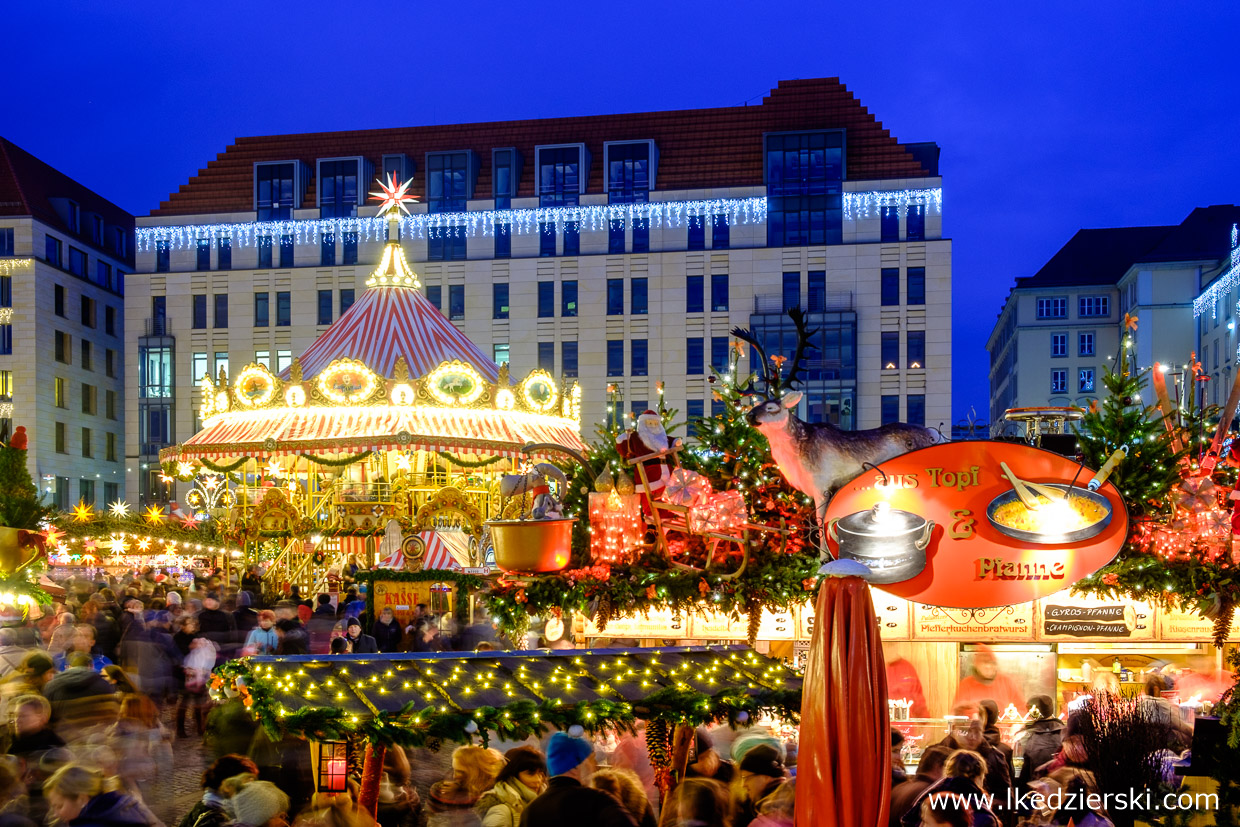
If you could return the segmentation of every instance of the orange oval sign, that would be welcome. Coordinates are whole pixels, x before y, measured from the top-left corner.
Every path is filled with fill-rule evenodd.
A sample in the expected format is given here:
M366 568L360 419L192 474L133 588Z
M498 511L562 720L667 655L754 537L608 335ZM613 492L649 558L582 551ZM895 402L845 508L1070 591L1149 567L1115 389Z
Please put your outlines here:
M1032 515L1017 502L994 515L1007 528L1001 530L987 510L1013 498L1013 488L1000 465L1004 462L1021 481L1067 486L1076 477L1076 487L1082 489L1094 475L1061 455L1021 444L985 441L940 444L906 454L880 464L881 474L870 469L844 486L831 500L826 515L832 554L840 555L840 541L845 544L844 555L865 561L878 573L886 563L895 563L888 581L874 586L895 595L925 604L961 608L980 608L1023 603L1058 592L1109 563L1122 547L1128 532L1128 514L1117 488L1104 483L1092 504L1073 499L1083 511L1065 516L1072 534L1049 534L1065 506ZM1029 538L1067 536L1067 542L1042 542ZM922 568L920 546L925 550L925 562Z

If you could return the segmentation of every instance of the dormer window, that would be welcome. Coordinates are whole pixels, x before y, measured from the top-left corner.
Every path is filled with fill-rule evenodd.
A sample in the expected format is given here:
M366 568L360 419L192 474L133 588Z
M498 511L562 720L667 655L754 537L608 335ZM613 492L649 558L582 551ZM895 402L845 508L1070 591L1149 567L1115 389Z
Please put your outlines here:
M304 188L304 177L301 173L301 163L296 161L258 162L254 167L254 200L258 221L291 220L293 210L299 207Z
M426 172L427 178L426 195L429 213L465 211L468 199L472 198L477 169L474 153L469 151L427 153Z
M80 207L78 203L71 200L67 202L67 222L69 230L74 233L80 233Z
M366 168L370 165L361 157L322 159L318 160L317 195L321 218L347 218L356 216L358 206L362 204L370 174Z
M605 164L607 169L609 202L614 204L627 203L643 203L649 200L649 191L654 188L654 181L657 153L652 140L629 142L608 142L604 144Z
M412 160L402 153L384 154L382 158L381 176L384 181L389 181L394 173L399 183L404 182L414 176L414 165Z
M521 160L520 153L514 148L494 149L492 155L492 192L495 202L495 209L509 209L511 205L511 199L516 197L518 184L521 172Z
M583 143L536 147L536 163L538 174L538 190L541 207L576 206L579 202L579 196L584 192L588 177L590 156Z

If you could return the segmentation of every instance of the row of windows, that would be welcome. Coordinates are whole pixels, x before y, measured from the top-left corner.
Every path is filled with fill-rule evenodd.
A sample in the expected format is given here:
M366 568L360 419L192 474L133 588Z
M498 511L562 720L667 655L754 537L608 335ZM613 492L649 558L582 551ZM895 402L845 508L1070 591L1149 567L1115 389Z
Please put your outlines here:
M901 421L914 425L925 426L925 394L910 394L905 396L905 413L902 420L900 416L900 395L882 395L880 401L881 424L885 425Z
M89 260L87 252L69 245L67 262L64 256L64 246L61 240L50 235L46 235L44 260L48 263L86 281L92 281L99 286L123 295L125 274L107 262L97 258L93 280L88 266Z
M925 331L916 331L910 330L905 333L906 345L906 362L905 367L909 369L924 369L926 365L925 342ZM896 331L886 331L881 333L881 362L883 370L899 370L900 358L900 333Z
M254 292L254 327L263 328L271 326L271 292ZM316 305L316 324L329 326L333 321L333 291L329 289L317 290ZM195 293L192 297L192 329L204 329L208 328L208 295ZM291 291L277 291L275 302L275 326L285 327L291 325ZM212 295L213 315L213 328L224 329L229 327L228 293ZM343 315L354 303L355 289L344 288L339 290L339 314ZM154 309L155 318L162 318L167 308L163 297L158 297Z
M1064 332L1051 333L1051 357L1060 358L1068 356L1068 333ZM1095 332L1078 332L1078 356L1095 356Z
M79 298L80 321L83 326L92 329L97 329L99 320L99 303L93 298L83 294ZM118 309L111 305L103 304L103 323L105 334L112 336L117 336L117 327ZM62 318L67 318L66 303L66 289L57 283L54 287L54 314ZM11 307L11 288L2 283L10 279L5 276L0 283L0 307ZM9 304L2 303L6 292L9 298Z
M353 265L358 264L358 232L344 232L339 246L334 233L325 233L320 236L318 266ZM295 237L290 234L280 235L278 246L278 259L272 257L277 247L272 236L258 236L256 242L256 269L267 269L276 266L287 269L295 267ZM216 238L215 269L225 271L233 268L231 239L227 237ZM212 247L210 238L199 238L196 245L196 271L208 271L212 269ZM160 239L156 244L156 272L169 272L171 268L171 243ZM339 261L337 256L338 245L340 251Z
M646 315L649 311L649 290L647 277L628 278L627 292L624 278L608 278L606 288L606 315L625 315L626 295L629 315ZM687 276L686 281L686 313L703 313L705 308L704 276ZM727 312L729 308L729 286L727 274L713 274L710 278L712 312ZM537 313L539 318L551 318L555 316L555 281L539 281L537 285ZM510 319L510 285L506 282L495 282L493 286L492 311L494 319ZM578 315L578 281L561 281L561 317L574 317ZM464 319L464 285L451 285L450 290L450 319ZM427 296L437 308L441 308L441 287L427 286Z
M212 354L205 352L193 352L191 359L191 381L196 384L206 376L218 377L220 370L224 370L226 376L232 375L229 365L229 353L225 351L217 351ZM255 350L253 362L263 366L274 373L278 374L288 369L292 362L292 350L278 350L273 352L269 350Z
M1081 296L1078 300L1078 318L1104 318L1110 316L1110 298L1106 296ZM1067 319L1067 311L1068 301L1067 297L1038 297L1037 302L1037 319Z
M900 242L900 222L899 207L892 205L881 206L880 217L880 242ZM923 241L925 237L925 205L919 204L912 204L907 207L906 214L905 241Z
M1077 391L1081 393L1095 393L1095 368L1080 368L1078 374ZM1068 393L1068 369L1051 369L1051 393Z
M56 361L68 365L72 364L72 335L62 331L54 331L54 357ZM88 371L94 371L93 361L94 347L90 340L83 338L80 341L80 367ZM105 375L110 378L116 378L119 367L118 351L105 347Z
M96 499L96 480L81 478L79 482L79 502L92 506L107 506L120 500L118 483L108 482L103 483L103 501L101 505ZM69 478L57 476L55 480L55 486L53 494L56 507L64 511L68 510L74 505L70 501Z
M91 415L98 415L97 403L98 393L96 386L81 382L81 413ZM61 377L54 377L54 405L58 408L69 409L68 390L68 381ZM113 390L105 390L104 416L110 420L117 420L117 393Z
M94 435L92 429L87 427L81 427L81 456L85 458L95 458ZM69 453L68 449L67 426L64 422L56 421L55 426L55 453L65 454ZM117 434L106 431L104 443L104 460L112 462L119 462L117 447Z
M925 267L906 267L904 283L904 304L911 306L926 305ZM901 302L901 268L882 268L880 274L880 300L882 306L899 306Z

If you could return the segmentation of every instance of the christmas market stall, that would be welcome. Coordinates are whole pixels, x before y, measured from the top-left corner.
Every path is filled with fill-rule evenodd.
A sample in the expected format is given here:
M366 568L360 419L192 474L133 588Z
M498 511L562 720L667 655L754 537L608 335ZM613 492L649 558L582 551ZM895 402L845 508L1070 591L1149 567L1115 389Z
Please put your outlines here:
M521 740L553 729L573 730L574 726L592 734L632 731L638 720L646 721L646 740L653 764L664 771L669 782L684 771L688 740L677 733L708 722L725 722L738 728L767 715L796 721L800 710L801 680L780 663L740 646L690 648L398 654L379 656L248 657L217 668L211 691L219 699L240 696L245 706L273 737L305 737L313 743L316 783L321 790L344 790L343 765L347 755L365 751L360 799L364 807L375 807L385 748L391 744L436 750L446 743L488 743L490 739Z
M286 366L252 362L233 375L202 376L202 431L161 453L166 475L194 483L187 500L197 511L224 524L223 536L244 549L246 565L263 564L267 589L276 591L294 583L312 592L324 589L352 558L361 564L413 569L479 566L486 557L485 523L503 518L499 481L504 475L527 472L532 456L520 451L528 443L552 443L579 450L580 387L575 382L561 387L547 371L535 370L516 383L424 297L400 247L398 219L408 185L383 186L381 212L389 216L389 241L365 291L305 352ZM544 521L541 531L553 531L553 521Z

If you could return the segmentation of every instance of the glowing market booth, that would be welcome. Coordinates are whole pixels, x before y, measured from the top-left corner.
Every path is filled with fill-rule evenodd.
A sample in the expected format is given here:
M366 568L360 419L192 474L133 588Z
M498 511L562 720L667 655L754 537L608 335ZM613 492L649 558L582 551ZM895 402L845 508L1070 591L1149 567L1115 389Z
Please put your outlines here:
M486 520L502 517L498 480L530 459L521 446L548 443L580 449L580 385L560 384L545 370L535 370L517 383L425 299L400 247L398 217L408 184L383 186L381 211L389 217L389 241L360 298L285 370L277 374L265 364L251 363L230 378L224 373L201 379L203 428L188 440L160 453L167 472L195 484L186 501L194 509L228 525L224 535L245 548L247 564L264 563L266 584L272 591L294 583L305 589L322 589L352 554L360 561L393 568L440 569L483 565L487 554Z

